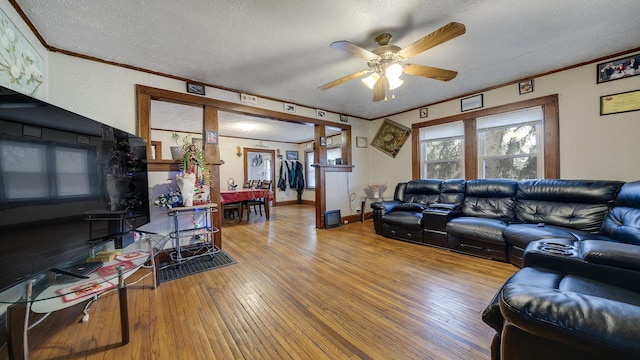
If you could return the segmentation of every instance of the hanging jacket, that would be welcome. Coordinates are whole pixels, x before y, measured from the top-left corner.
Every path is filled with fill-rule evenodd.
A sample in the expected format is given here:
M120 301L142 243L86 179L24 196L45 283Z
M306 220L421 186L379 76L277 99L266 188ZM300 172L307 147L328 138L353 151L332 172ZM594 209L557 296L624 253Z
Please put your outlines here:
M290 166L288 159L285 164L286 164L288 174L287 175L290 188L295 188L295 175L296 171L295 167L295 163L292 161Z
M304 168L302 163L298 161L295 161L294 168L295 168L294 185L297 191L297 203L300 204L302 203L302 194L304 190L305 183L304 182Z
M279 178L277 186L281 191L286 191L287 185L286 177L286 173L283 174L284 161L281 161L279 174Z

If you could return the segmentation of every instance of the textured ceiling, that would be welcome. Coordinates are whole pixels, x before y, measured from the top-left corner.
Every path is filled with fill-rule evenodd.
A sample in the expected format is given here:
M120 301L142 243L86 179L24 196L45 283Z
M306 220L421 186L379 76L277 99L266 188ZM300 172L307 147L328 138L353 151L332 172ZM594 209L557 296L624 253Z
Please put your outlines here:
M640 46L640 0L599 0L557 0L348 0L303 1L297 0L242 1L236 0L147 0L125 1L15 0L49 46L89 56L185 78L256 95L369 119L373 119L554 70ZM374 37L386 31L393 35L392 44L404 47L425 35L452 21L466 25L466 34L429 50L411 59L411 63L434 66L459 71L457 78L446 82L404 75L405 84L396 91L396 99L373 104L371 91L355 80L321 92L316 87L366 68L366 61L328 47L333 41L346 40L367 49L376 48Z

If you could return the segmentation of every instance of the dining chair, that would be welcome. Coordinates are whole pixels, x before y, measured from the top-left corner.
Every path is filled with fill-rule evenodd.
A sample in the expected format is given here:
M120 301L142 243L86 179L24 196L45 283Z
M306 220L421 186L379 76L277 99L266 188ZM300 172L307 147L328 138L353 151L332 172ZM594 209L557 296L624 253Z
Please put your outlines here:
M253 199L246 202L246 207L248 214L250 211L252 207L255 215L259 212L261 217L263 215L262 208L268 206L266 198L256 198L258 199ZM272 180L263 180L260 185L260 189L271 189ZM256 208L257 205L257 210Z

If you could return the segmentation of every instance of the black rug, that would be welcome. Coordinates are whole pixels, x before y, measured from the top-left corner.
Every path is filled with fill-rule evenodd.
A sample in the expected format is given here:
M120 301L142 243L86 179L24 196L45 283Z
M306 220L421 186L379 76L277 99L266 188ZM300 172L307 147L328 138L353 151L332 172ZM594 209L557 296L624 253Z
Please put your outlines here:
M219 252L214 254L213 258L207 255L198 257L184 262L179 266L170 264L162 264L160 267L160 283L165 282L198 273L234 264L237 262L223 251Z

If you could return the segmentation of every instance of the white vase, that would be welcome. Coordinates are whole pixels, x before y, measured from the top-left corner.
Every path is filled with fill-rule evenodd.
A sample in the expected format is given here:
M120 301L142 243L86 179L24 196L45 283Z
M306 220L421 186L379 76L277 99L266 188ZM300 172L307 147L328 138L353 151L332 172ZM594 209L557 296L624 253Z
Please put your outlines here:
M183 206L193 206L193 200L195 191L195 174L191 173L185 173L187 174L177 175L176 178L176 182L181 192L183 200Z

